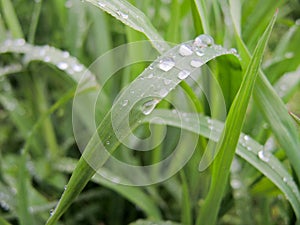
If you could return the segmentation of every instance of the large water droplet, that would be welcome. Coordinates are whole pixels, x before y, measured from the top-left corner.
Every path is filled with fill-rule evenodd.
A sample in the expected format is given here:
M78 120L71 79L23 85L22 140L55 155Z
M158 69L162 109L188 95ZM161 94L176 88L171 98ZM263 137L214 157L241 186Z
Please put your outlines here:
M201 59L196 58L196 59L191 60L190 65L193 67L197 68L201 66L202 64L203 66L203 63Z
M158 104L159 100L158 99L154 99L146 102L142 105L142 109L141 109L144 115L149 115L154 109L157 104Z
M182 44L179 49L179 54L183 56L188 56L193 54L193 52L190 46L186 45L187 44Z
M195 46L200 48L205 47L206 47L210 46L214 44L214 40L211 36L206 34L202 34L195 38L194 44Z
M186 70L183 70L179 72L177 76L180 80L182 80L186 78L190 75L190 72Z
M68 68L68 64L65 62L60 62L56 64L58 68L62 70L66 70Z
M165 58L161 60L160 61L158 67L162 70L166 72L172 69L175 65L175 63L173 59L171 58Z
M64 51L63 50L62 55L64 58L68 58L70 55L68 51Z
M262 150L261 149L258 153L258 157L263 161L265 162L269 162L271 154L272 153Z

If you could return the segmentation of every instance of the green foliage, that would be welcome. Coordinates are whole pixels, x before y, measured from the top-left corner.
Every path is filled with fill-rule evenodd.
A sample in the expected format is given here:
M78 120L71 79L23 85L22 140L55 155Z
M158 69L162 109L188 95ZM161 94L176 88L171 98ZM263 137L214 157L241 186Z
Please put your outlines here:
M299 71L299 3L292 1L257 0L253 1L230 0L226 1L186 0L158 1L110 0L21 1L13 0L0 0L0 224L31 224L107 224L158 225L187 224L297 224L300 220L300 188L299 89L300 80ZM112 157L126 164L145 168L167 159L170 154L177 159L154 169L133 171L106 166ZM81 147L75 132L82 129L82 133L91 137L84 145L84 152L80 154ZM214 41L207 36L199 36L207 42L196 43L195 37L203 33L211 35ZM143 148L142 152L130 150L126 143ZM92 64L97 57L109 51L96 63ZM153 146L150 151L144 151L144 146ZM276 22L273 14L279 9ZM86 100L76 105L77 100L82 98ZM94 105L95 96L99 97Z

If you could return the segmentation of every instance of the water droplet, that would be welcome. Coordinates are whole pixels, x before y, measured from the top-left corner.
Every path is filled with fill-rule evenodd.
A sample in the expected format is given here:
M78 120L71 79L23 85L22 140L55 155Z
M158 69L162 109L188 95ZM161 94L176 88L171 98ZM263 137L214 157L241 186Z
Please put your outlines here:
M24 39L16 39L15 44L18 46L22 46L26 43Z
M127 105L128 105L129 102L130 101L126 99L122 101L121 105L124 107Z
M289 52L285 53L284 57L288 59L290 59L294 57L294 53L292 52Z
M240 180L236 179L232 179L230 182L231 187L234 189L238 189L242 187L242 184Z
M65 51L64 52L63 50L62 55L64 58L68 58L70 56L69 52Z
M111 181L114 183L120 183L120 179L117 177L111 177Z
M84 68L84 66L80 64L74 64L73 66L73 70L76 72L81 72Z
M124 13L119 10L116 11L116 12L118 16L122 17L124 19L128 19L128 14Z
M66 70L68 68L68 64L64 62L60 62L56 64L58 68L62 70Z
M180 80L182 80L186 78L190 75L190 72L186 70L183 70L179 72L177 76Z
M296 25L299 26L300 26L300 19L297 19L295 22Z
M54 209L51 209L50 211L50 215L51 217L54 213Z
M159 100L158 99L155 99L148 101L143 104L142 107L142 111L144 115L149 115L154 109L157 104L158 104Z
M262 161L267 162L269 162L271 154L271 153L268 152L263 150L261 150L258 152L258 156Z
M173 59L171 58L165 58L161 60L160 61L158 67L162 70L166 72L172 69L175 65L175 63Z
M73 5L72 1L70 0L69 0L65 2L65 7L67 8L71 8Z
M236 49L234 48L232 48L228 51L233 54L237 54L238 53Z
M191 48L192 47L187 46L189 45L183 44L182 44L179 49L179 54L183 56L188 56L193 54L193 52Z
M148 75L148 78L153 78L154 74L152 73Z
M211 36L206 34L202 34L195 38L194 45L197 47L201 48L213 45L214 44L214 40Z
M50 56L45 56L43 60L45 61L43 62L50 62L51 60Z
M197 51L196 49L196 54L201 57L204 56L204 50L202 49L198 49Z
M99 1L98 4L100 7L106 7L106 4Z
M132 94L136 93L135 92L135 91L131 89L130 92Z
M245 148L249 151L252 151L252 148L249 146L248 146Z
M246 141L249 141L250 139L251 138L247 135L244 135L243 139Z
M110 141L108 139L106 142L106 145L110 145Z
M67 185L65 185L64 188L65 191L67 189Z
M290 180L286 177L283 177L283 181L286 183Z
M203 66L203 63L201 59L195 58L197 59L193 59L190 63L191 66L197 68L201 66L202 64Z

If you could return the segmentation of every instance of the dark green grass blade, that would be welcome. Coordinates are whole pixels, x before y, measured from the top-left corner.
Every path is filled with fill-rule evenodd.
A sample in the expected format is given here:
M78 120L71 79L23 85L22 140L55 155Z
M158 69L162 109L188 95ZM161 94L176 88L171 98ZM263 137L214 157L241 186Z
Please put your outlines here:
M255 82L266 45L276 20L277 12L260 40L255 50L252 58L248 66L238 93L230 109L221 138L216 147L218 154L214 162L210 189L202 207L197 221L197 225L204 224L209 220L211 225L216 223L220 205L227 183L228 176L230 171L230 166L233 158L245 117L246 110L255 84Z

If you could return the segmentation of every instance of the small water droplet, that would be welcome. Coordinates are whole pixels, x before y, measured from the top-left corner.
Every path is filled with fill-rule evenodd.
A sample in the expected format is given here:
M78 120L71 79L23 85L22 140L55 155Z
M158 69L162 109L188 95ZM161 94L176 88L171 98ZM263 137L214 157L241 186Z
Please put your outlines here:
M183 56L188 56L193 54L193 52L190 46L186 45L187 44L182 44L179 49L179 54Z
M251 138L247 135L244 135L243 139L246 141L249 141L250 139Z
M142 105L142 109L141 109L144 115L149 115L154 109L157 104L158 104L159 100L158 99L154 99L146 102Z
M245 148L249 151L252 151L252 148L249 146L248 146Z
M294 57L294 53L292 52L289 52L285 53L284 57L288 59L290 59Z
M64 58L68 58L70 56L69 52L65 51L64 52L63 50L62 55Z
M124 13L119 10L116 11L116 12L118 16L124 19L128 19L128 14Z
M196 59L191 60L190 65L193 67L197 68L201 66L202 64L203 66L203 63L201 59L196 58Z
M106 4L102 2L99 1L98 4L100 7L106 7Z
M130 101L126 99L122 101L121 105L124 107L127 105L128 105L129 102Z
M20 38L22 39L17 39L15 40L15 44L18 46L22 46L26 43L24 39Z
M266 162L269 162L271 153L268 152L263 150L261 150L258 152L258 156L262 161Z
M106 142L106 145L110 145L110 141L108 139Z
M154 74L152 73L148 75L148 78L153 78L154 76Z
M68 64L64 62L60 62L56 64L58 68L62 70L66 70L68 68Z
M84 68L84 66L80 64L74 64L73 66L73 70L76 72L81 72Z
M165 58L161 60L160 61L158 67L162 70L166 72L172 69L175 65L175 63L173 59L171 58Z
M198 49L197 51L196 49L196 54L201 57L204 56L204 50L202 49Z
M71 8L73 5L72 1L71 0L67 0L65 3L65 7L67 8Z
M232 179L230 182L231 187L234 189L240 189L242 186L242 184L240 180L236 179Z
M195 46L201 48L210 46L214 44L214 40L210 35L206 34L202 34L195 38L194 43Z
M113 183L120 183L120 179L117 177L112 177L111 180Z
M232 48L228 51L233 54L237 54L238 53L236 49L234 48Z
M135 92L135 91L131 89L130 92L132 94L136 93Z
M65 191L67 189L67 185L65 185L64 188Z
M177 76L180 80L182 80L186 78L190 75L190 72L186 70L183 70L179 72Z
M51 209L50 211L50 215L51 217L54 213L54 209Z

